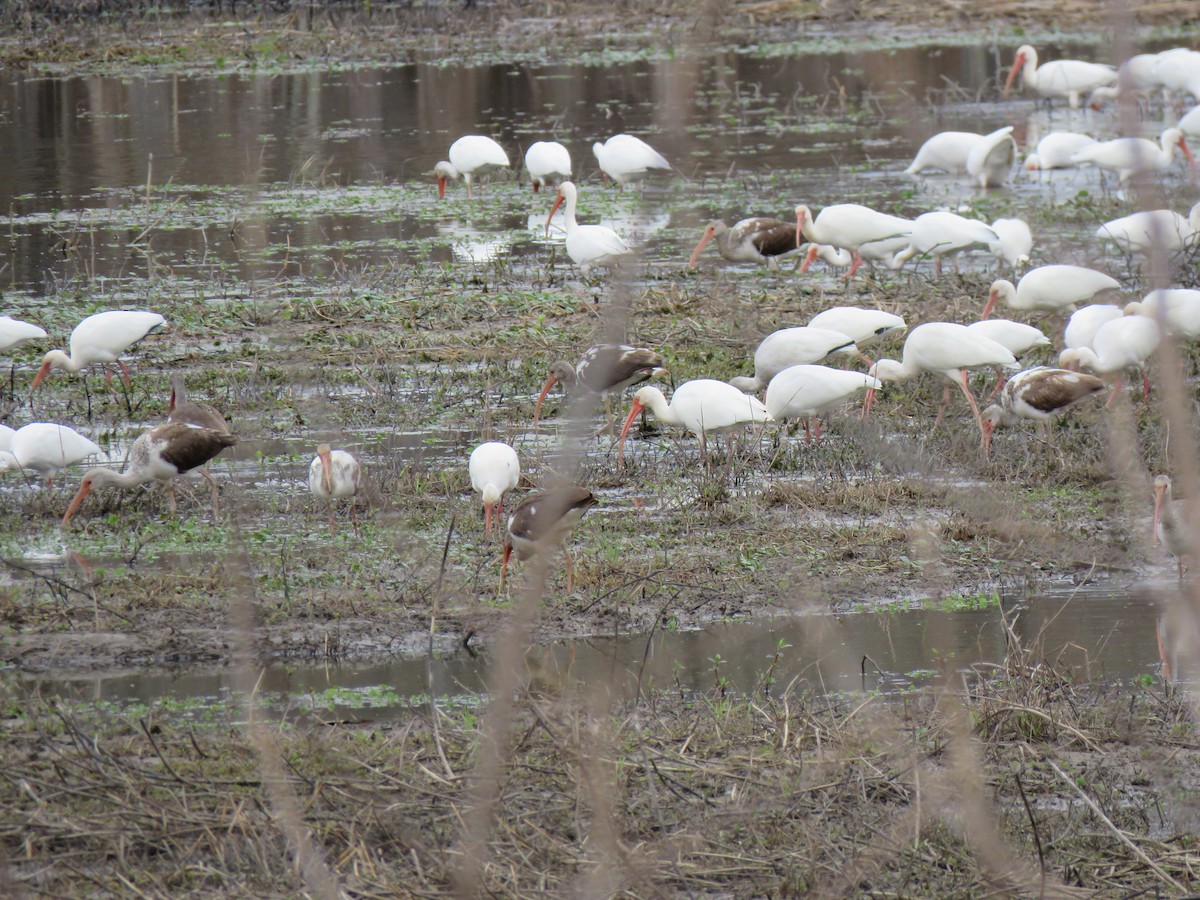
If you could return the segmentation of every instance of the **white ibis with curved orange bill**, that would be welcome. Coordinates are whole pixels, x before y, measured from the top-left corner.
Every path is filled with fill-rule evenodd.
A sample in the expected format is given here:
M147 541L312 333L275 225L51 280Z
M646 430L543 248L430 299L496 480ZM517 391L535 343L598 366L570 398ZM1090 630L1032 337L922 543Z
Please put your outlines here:
M492 138L480 135L468 135L459 138L452 143L448 153L449 161L440 161L435 165L434 172L438 187L439 197L444 199L447 181L463 178L467 187L469 199L473 198L473 182L494 171L508 168L510 164L506 151Z
M0 353L17 347L27 342L47 337L46 331L38 326L7 316L0 316Z
M842 278L847 279L854 275L863 262L861 248L865 244L901 237L909 237L912 232L912 221L883 213L858 204L838 204L826 207L814 218L809 208L802 204L795 207L798 244L803 239L818 244L826 244L849 251L852 255L852 265Z
M771 422L772 418L762 402L728 383L710 379L699 379L686 382L675 390L669 404L660 389L649 386L640 388L636 393L618 440L618 461L623 464L623 448L625 439L634 421L643 409L647 409L664 424L680 426L688 430L699 439L702 455L707 455L707 435L740 430L746 426Z
M354 532L358 536L358 528L355 498L364 485L364 474L358 460L349 452L333 448L326 442L317 447L317 455L311 462L308 474L309 491L318 499L328 503L328 520L331 539L335 534L335 505L337 500L350 499L350 511Z
M593 153L602 172L623 188L630 184L640 184L653 171L670 171L671 167L669 163L661 154L640 138L627 134L619 134L609 138L603 143L597 142L593 143Z
M538 397L535 408L535 428L539 420L542 402L556 383L562 383L568 395L577 388L599 396L611 392L619 392L628 387L668 373L661 355L654 350L622 344L598 344L589 348L575 366L564 359L552 364L549 376Z
M751 262L766 263L771 271L779 271L778 257L798 250L795 224L767 217L754 217L740 220L730 227L720 220L713 220L708 223L700 240L694 249L688 261L688 268L694 268L701 253L708 244L715 239L718 251L723 258L732 262Z
M1146 138L1123 137L1083 147L1071 156L1071 162L1076 165L1090 164L1100 169L1117 173L1119 184L1125 184L1135 176L1165 170L1173 163L1177 148L1187 161L1192 175L1196 175L1196 163L1183 133L1180 129L1172 127L1164 130L1158 143Z
M572 557L566 546L567 540L589 510L599 503L590 490L577 486L566 486L535 493L524 499L512 512L507 523L501 575L501 589L505 583L510 558L513 552L523 561L537 554L550 554L557 546L563 549L567 567L567 593L573 592L574 567Z
M958 254L967 249L977 246L989 247L1000 239L998 234L982 221L969 219L947 211L934 211L922 214L912 221L908 247L896 255L895 261L900 267L916 256L933 256L935 264L935 274L940 276L942 269L942 257L948 255L955 261L956 271Z
M1161 543L1176 560L1178 576L1182 581L1185 561L1196 553L1196 545L1191 524L1195 519L1194 501L1173 498L1173 484L1169 475L1161 474L1154 478L1155 505L1153 523L1154 540Z
M1016 373L1009 379L999 397L1001 403L987 407L982 413L982 449L986 458L990 458L990 449L993 433L996 428L1016 425L1023 421L1047 422L1066 407L1104 390L1104 382L1097 377L1065 369L1040 366Z
M528 148L525 155L525 164L532 183L533 191L538 192L541 186L568 180L572 174L572 165L569 151L562 143L549 141L537 141Z
M1027 171L1042 171L1063 168L1072 168L1079 165L1071 160L1075 154L1098 143L1096 139L1086 134L1067 131L1049 132L1039 140L1034 151L1026 156L1024 167Z
M51 487L55 473L103 451L96 443L66 426L52 423L29 423L14 431L10 430L7 447L0 450L0 472L12 469L26 469L34 471L46 479L47 488Z
M836 352L859 356L860 351L851 337L838 331L809 325L791 327L772 332L759 343L754 355L755 376L737 376L729 381L729 385L744 392L755 392L766 387L774 376L784 369L794 365L817 363Z
M1148 400L1150 389L1149 375L1145 371L1145 364L1158 348L1163 336L1158 321L1144 316L1131 315L1113 319L1100 326L1095 333L1091 346L1066 349L1059 354L1059 366L1070 369L1088 368L1095 372L1113 377L1113 391L1107 405L1113 405L1123 386L1123 373L1126 368L1143 369L1143 398Z
M1200 234L1200 203L1192 205L1187 218L1169 209L1144 210L1104 223L1094 232L1099 239L1113 243L1125 254L1139 254L1147 257L1160 252L1170 256L1195 246Z
M1073 312L1064 329L1063 338L1064 350L1091 346L1096 332L1100 327L1109 321L1123 317L1122 307L1112 304L1089 304Z
M951 174L967 174L983 188L1002 185L1008 178L1016 152L1016 145L1011 136L1014 126L1006 126L986 135L969 132L942 132L934 135L924 142L910 166L904 170L904 174L914 175L929 169L940 169Z
M1124 307L1124 315L1141 315L1156 320L1165 332L1184 340L1194 340L1200 337L1200 290L1178 288L1153 290L1140 301L1132 301Z
M620 236L610 228L600 225L579 225L576 220L577 188L571 181L564 181L559 185L557 195L546 221L546 233L548 237L552 218L560 206L565 204L564 221L566 236L566 250L572 261L579 265L584 276L588 276L593 267L615 267L628 258L632 251Z
M828 329L851 338L859 349L877 342L903 333L907 327L903 317L880 310L855 307L834 307L814 315L808 323L809 327Z
M814 434L810 427L810 420L815 421L815 440L819 440L821 435L821 415L844 404L864 390L882 387L880 380L860 372L838 369L817 365L797 365L785 369L772 378L767 388L765 405L768 412L776 421L800 418L804 420L806 443L814 439Z
M518 486L521 472L519 457L512 447L502 442L490 441L478 445L470 455L468 469L473 490L481 494L485 515L485 536L490 536L493 514L498 518L502 513L504 493Z
M1021 268L1029 263L1033 245L1033 237L1029 225L1023 220L1016 218L998 218L991 223L990 228L998 236L998 240L989 244L989 248L998 261L1015 268Z
M129 450L124 471L120 472L106 468L93 468L86 473L60 524L65 527L86 498L95 488L107 486L131 488L156 480L166 484L172 514L178 511L172 484L175 478L206 463L238 441L234 435L180 422L173 422L150 429L139 436Z
M1076 60L1056 60L1039 66L1038 54L1030 44L1019 47L1004 88L1004 95L1006 99L1013 83L1020 74L1025 89L1045 99L1061 98L1067 100L1071 108L1079 108L1084 97L1099 87L1116 85L1118 75L1116 68L1110 65Z
M1089 301L1102 292L1121 288L1119 282L1105 274L1089 268L1071 265L1049 265L1035 268L1025 273L1015 287L1010 280L1000 279L993 282L980 319L986 320L999 300L1003 300L1010 308L1021 310L1046 310L1061 311Z
M1017 368L1015 356L1006 348L992 340L971 332L966 326L943 322L921 324L910 332L905 342L901 360L879 359L868 372L883 382L905 381L926 372L937 372L959 386L967 399L977 423L982 428L978 406L967 384L969 370L984 367L1001 366L1005 368ZM939 425L950 397L950 389L947 385L935 424ZM869 389L863 406L865 416L873 404L875 392Z
M128 368L119 356L152 332L166 325L166 320L159 314L147 311L114 310L93 314L82 320L73 330L69 341L70 356L60 350L51 350L45 356L31 387L35 389L54 367L74 373L92 363L116 363L120 368L128 385L130 380Z

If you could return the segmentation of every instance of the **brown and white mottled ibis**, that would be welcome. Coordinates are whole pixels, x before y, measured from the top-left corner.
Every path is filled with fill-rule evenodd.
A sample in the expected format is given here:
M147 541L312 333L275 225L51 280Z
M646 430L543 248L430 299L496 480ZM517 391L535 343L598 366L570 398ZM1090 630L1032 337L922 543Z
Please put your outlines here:
M213 406L200 402L187 399L185 385L182 376L177 374L171 377L171 391L168 413L168 422L188 424L231 435L229 426L223 415ZM196 467L196 471L210 484L212 504L214 511L218 509L220 487L206 465Z
M885 382L908 380L925 372L937 372L959 386L967 399L977 423L982 427L978 406L967 384L969 369L996 366L1016 368L1016 359L1009 350L996 342L970 331L966 326L943 322L919 325L909 333L904 345L901 361L881 359L872 366L868 373ZM949 400L950 390L947 385L935 425L939 424ZM873 404L875 390L868 390L864 408L864 415Z
M1062 410L1079 401L1103 391L1106 385L1097 377L1064 369L1040 366L1017 373L1009 379L1000 395L1000 404L987 407L982 414L983 439L982 446L985 457L989 457L993 433L996 428L1016 425L1025 420L1047 422Z
M358 528L355 498L364 485L364 475L358 460L347 451L333 449L327 442L317 446L317 454L310 465L308 476L308 484L310 491L315 497L328 503L329 525L331 539L335 533L334 511L336 500L350 499L350 509L354 532L358 535Z
M434 171L440 198L444 198L447 181L462 177L466 183L469 199L473 198L473 182L485 175L500 169L507 169L510 165L508 157L502 146L490 137L478 135L469 135L458 138L449 149L449 161L441 161L436 164Z
M177 477L208 462L224 450L238 442L233 435L181 422L171 422L151 429L139 436L129 450L124 471L120 472L106 468L93 468L86 473L60 524L65 527L86 498L95 488L107 486L130 488L155 480L166 484L172 513L178 511L172 483Z
M852 338L845 334L828 328L809 326L796 326L775 331L761 341L754 354L755 376L738 376L730 380L729 384L743 392L755 392L766 387L774 376L784 369L796 365L816 363L835 353L858 354L857 346Z
M30 423L14 431L10 428L7 447L0 448L0 472L12 469L26 469L34 471L46 479L47 488L51 487L55 473L103 451L96 443L66 426L50 423Z
M47 336L46 331L38 326L6 316L0 316L0 352L8 351L30 341L36 340Z
M1109 65L1076 60L1057 60L1038 65L1038 54L1031 45L1026 44L1018 48L1013 65L1005 85L1004 94L1006 99L1014 81L1020 76L1026 90L1046 99L1058 98L1067 100L1071 108L1079 108L1084 97L1099 87L1116 85L1118 76L1116 68Z
M701 253L707 245L715 239L718 251L723 258L732 262L749 262L766 263L771 271L779 271L778 257L798 250L795 224L766 217L754 217L740 220L730 227L720 220L713 220L708 223L701 238L689 258L688 267L694 268Z
M549 377L538 397L535 409L535 428L539 420L542 402L556 383L561 383L568 395L578 388L596 395L622 391L626 388L668 373L661 356L657 351L623 344L599 344L591 347L583 354L578 364L574 365L563 359L552 364Z
M593 144L593 153L602 172L623 188L627 185L640 184L653 171L670 171L670 164L661 154L640 138L627 134L619 134L609 138L603 143L597 142Z
M820 415L844 404L861 392L871 388L877 389L882 386L879 380L863 373L817 365L798 365L784 369L773 378L767 388L765 407L772 418L778 421L800 418L804 420L806 443L813 439L813 433L810 429L810 420L815 421L815 439L819 440L821 435Z
M818 244L826 244L849 251L852 255L852 265L842 278L847 279L854 275L863 262L862 245L894 238L911 236L912 221L883 213L858 204L837 204L823 208L815 218L807 206L799 205L795 208L798 243L803 239Z
M1148 400L1150 387L1149 376L1145 372L1145 365L1161 343L1162 332L1157 321L1144 316L1130 315L1108 321L1096 330L1091 347L1082 347L1063 350L1059 357L1059 366L1070 369L1088 368L1095 372L1113 376L1113 391L1108 402L1109 407L1114 403L1123 386L1123 371L1130 368L1141 369L1143 373L1143 397Z
M707 436L738 430L746 426L773 421L763 402L728 383L710 379L700 379L686 382L674 391L670 404L658 388L648 386L640 388L636 393L618 440L618 460L623 463L623 448L625 439L634 421L643 409L647 409L665 424L681 426L699 438L702 455L707 453Z
M1174 499L1172 480L1167 474L1159 474L1154 480L1155 505L1153 522L1154 540L1161 543L1176 560L1178 575L1182 581L1186 562L1195 554L1196 544L1190 523L1194 520L1193 502L1189 500Z
M1164 129L1158 143L1146 138L1123 137L1086 146L1075 152L1071 157L1071 162L1076 165L1093 165L1097 168L1117 173L1119 184L1125 184L1134 176L1166 170L1174 161L1177 149L1187 161L1194 176L1196 164L1183 132L1176 127Z
M1077 304L1086 303L1102 292L1121 288L1119 282L1105 274L1089 268L1072 265L1048 265L1035 268L1025 273L1016 286L1006 279L993 281L980 319L987 319L999 300L1003 300L1010 308L1020 310L1045 310L1060 311L1074 308Z
M154 331L167 325L165 319L159 314L147 311L114 310L94 314L83 319L72 332L69 343L70 356L60 350L52 350L46 354L33 382L35 389L54 367L76 373L85 366L94 363L117 363L129 384L129 371L119 356Z
M569 152L565 146L558 142L548 141L537 141L528 148L525 155L525 164L535 193L544 185L557 184L570 178L572 174L572 165Z
M546 221L546 234L549 235L551 221L559 206L565 204L564 215L564 226L566 234L566 250L571 259L578 265L585 276L589 275L592 268L597 266L612 268L628 258L632 251L620 236L613 229L600 225L579 225L576 219L577 189L573 182L565 181L559 185L557 195Z
M502 588L506 579L509 560L514 550L521 561L540 553L549 554L558 546L563 549L567 567L567 593L573 592L574 567L570 552L566 547L566 541L588 511L599 503L590 490L577 486L566 486L535 493L526 498L514 509L507 522L501 577Z
M512 447L502 442L490 441L479 445L471 453L468 467L472 488L481 495L485 514L485 535L490 536L493 514L498 518L502 513L503 495L508 491L517 487L521 472L519 457Z

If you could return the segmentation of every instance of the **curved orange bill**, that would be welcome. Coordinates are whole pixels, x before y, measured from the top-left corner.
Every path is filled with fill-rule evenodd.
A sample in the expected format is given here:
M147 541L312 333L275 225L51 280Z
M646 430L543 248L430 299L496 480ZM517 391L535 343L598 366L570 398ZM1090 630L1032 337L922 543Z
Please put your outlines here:
M327 491L332 495L333 491L333 486L331 462L331 456L330 452L326 451L318 454L322 462L324 480Z
M811 243L800 268L800 272L806 272L817 258L820 250L819 244Z
M804 241L803 228L805 220L805 216L803 212L797 212L796 217L796 245L798 249Z
M688 262L688 268L694 268L700 255L703 250L711 241L715 235L714 229L710 227L706 227L705 232L693 251Z
M85 481L80 487L70 504L60 524L60 527L66 527L72 517L92 490L91 482Z
M487 502L484 503L485 519L485 536L490 537L494 504Z
M994 427L989 420L983 420L981 424L981 448L984 454L985 460L990 460L990 448Z
M624 442L633 422L644 407L642 403L635 398L633 401L630 411L624 423L618 442L618 463L623 465L623 448Z
M546 221L545 232L547 237L549 236L550 226L552 220L555 213L563 201L563 196L560 192L556 197Z
M437 182L439 197L439 199L444 199L447 180L445 176L437 177Z
M995 306L1000 294L996 291L991 291L982 313L981 316L981 320L986 320Z
M540 409L544 399L557 381L557 377L552 373L538 397L535 408L535 414L534 427L537 428L540 416Z
M1011 87L1019 72L1023 69L1026 59L1025 54L1019 53L1016 57L1005 84L1003 96L1006 100L1010 93Z
M1159 539L1159 527L1165 495L1165 487L1155 487L1155 505L1153 521L1153 543L1157 544Z
M36 389L52 368L49 362L44 362L39 369L32 384L32 389Z
M1179 146L1181 151L1188 162L1191 173L1194 178L1197 174L1197 164L1190 149L1187 144L1185 139L1181 137L1179 142Z
M865 397L861 415L861 419L865 420L868 416L871 409L874 404L876 389L874 388L868 388Z

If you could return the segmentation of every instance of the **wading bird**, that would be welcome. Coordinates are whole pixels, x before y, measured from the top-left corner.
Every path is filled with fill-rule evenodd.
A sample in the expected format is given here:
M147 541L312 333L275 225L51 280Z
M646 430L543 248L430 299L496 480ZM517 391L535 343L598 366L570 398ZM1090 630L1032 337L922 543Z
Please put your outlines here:
M598 503L592 492L583 487L568 486L535 493L523 500L513 511L508 520L504 548L501 577L501 588L505 582L510 558L515 549L519 560L523 561L538 553L551 554L556 547L561 547L565 556L567 569L567 594L573 593L574 566L570 552L566 546L566 541L588 511Z
M1191 207L1187 218L1169 209L1144 210L1104 223L1094 232L1100 240L1112 242L1125 254L1138 254L1149 257L1158 252L1173 255L1194 246L1200 233L1200 202Z
M1040 139L1034 152L1027 155L1023 167L1029 171L1041 171L1062 168L1072 168L1079 165L1071 158L1077 153L1096 144L1096 139L1086 134L1066 131L1048 133Z
M765 217L756 217L741 220L730 226L719 220L710 221L689 259L688 268L694 268L703 249L715 238L718 250L722 257L732 262L751 262L766 263L771 271L779 271L778 257L798 250L795 224Z
M335 505L337 500L349 498L351 516L354 532L358 536L358 528L355 497L363 487L364 478L361 466L355 457L347 451L332 449L328 443L317 446L317 455L311 462L308 474L309 491L318 499L327 502L330 537L335 537Z
M162 316L153 312L117 310L97 313L83 319L72 332L69 343L70 356L60 350L51 350L46 354L33 382L35 390L53 368L60 368L70 372L77 372L85 366L94 363L116 363L120 368L128 385L130 381L129 370L119 356L157 329L164 327L166 323Z
M1179 580L1183 579L1185 565L1195 553L1195 543L1190 524L1194 519L1193 501L1174 499L1172 481L1169 475L1161 474L1154 478L1155 505L1153 523L1154 540L1161 543L1176 560Z
M593 153L602 172L623 188L627 185L641 183L652 171L669 171L671 167L666 159L643 140L628 134L619 134L609 138L603 143L597 142L593 144Z
M1169 128L1163 131L1158 144L1146 138L1124 137L1083 147L1071 156L1071 162L1076 165L1091 164L1100 169L1117 173L1119 184L1125 184L1134 176L1164 170L1173 162L1177 148L1188 162L1191 172L1195 174L1196 164L1182 131L1177 128Z
M947 211L935 211L922 214L912 221L908 247L896 255L894 262L901 267L915 256L933 256L935 264L935 274L940 276L942 271L942 257L949 255L958 269L957 257L964 250L977 246L990 247L1000 240L1000 236L984 222L969 219Z
M827 328L808 326L796 326L775 331L761 341L754 354L755 376L738 376L730 380L729 384L743 392L755 392L766 387L774 376L784 369L794 365L816 363L835 353L859 354L858 349L853 339L847 335Z
M1158 322L1148 317L1133 315L1113 319L1100 326L1095 333L1091 347L1082 347L1063 350L1058 358L1060 366L1070 369L1088 368L1098 373L1113 375L1113 391L1107 405L1113 405L1123 386L1123 371L1133 367L1143 371L1143 398L1148 400L1150 389L1149 375L1145 370L1145 364L1153 354L1161 341L1162 335Z
M850 269L842 277L848 279L854 275L863 262L862 245L900 237L909 237L912 232L912 221L883 213L857 204L836 204L822 209L815 219L807 205L798 205L795 209L798 244L802 238L816 244L825 244L849 251L852 257Z
M727 383L709 379L688 381L676 389L669 404L661 391L654 387L642 387L636 393L618 440L618 462L623 463L624 441L634 421L643 409L647 409L664 424L682 426L698 438L702 455L707 457L707 436L738 430L748 425L773 421L762 402Z
M174 478L205 464L226 448L234 445L237 440L234 435L180 422L173 422L150 429L139 436L129 450L124 471L120 472L106 468L94 468L85 473L80 486L63 517L61 524L64 528L88 495L96 488L106 486L130 488L155 480L165 483L172 513L178 512L173 485Z
M1047 310L1060 311L1088 301L1103 291L1119 289L1119 282L1104 273L1075 265L1048 265L1029 270L1019 281L1015 288L1011 281L1001 279L993 282L980 319L986 320L999 300L1003 300L1010 308L1021 310Z
M880 310L855 307L835 307L816 314L808 323L809 327L827 329L847 336L860 348L903 333L907 327L904 319L900 316Z
M1007 179L1016 155L1016 146L1011 134L1014 126L1006 126L986 135L968 132L942 132L931 137L921 146L912 164L904 170L904 174L917 174L929 168L941 169L951 174L967 174L983 188L1002 185Z
M38 326L6 316L0 316L0 352L10 350L30 341L46 337L46 331Z
M1039 66L1037 51L1030 45L1022 45L1018 49L1004 89L1004 97L1008 97L1012 85L1019 75L1026 90L1046 99L1060 98L1067 100L1071 108L1079 108L1083 97L1092 93L1096 88L1115 85L1117 81L1117 71L1113 66L1077 60L1056 60Z
M66 426L49 423L30 423L13 432L10 428L6 449L0 441L0 472L12 469L27 469L36 472L46 480L46 487L51 488L55 473L103 451L97 444Z
M548 237L552 218L559 207L565 203L564 222L566 237L565 247L569 256L580 268L584 276L589 275L592 268L597 266L611 268L618 265L628 257L631 250L617 233L608 227L600 225L579 225L576 220L577 188L571 181L564 181L559 185L557 195L546 222L546 233Z
M481 495L485 514L485 536L490 536L493 514L498 518L502 513L504 493L518 486L521 471L518 455L512 447L502 442L490 441L479 445L471 453L468 467L472 488Z
M998 218L991 223L991 229L998 236L998 240L989 244L989 248L997 260L1015 268L1020 268L1029 264L1033 245L1033 235L1027 223L1018 218Z
M844 404L861 392L871 388L879 389L883 384L875 378L860 372L836 369L818 365L797 365L785 369L772 378L767 388L765 406L771 417L778 421L800 418L804 420L806 443L821 436L821 415ZM810 418L815 428L810 432Z
M449 149L449 161L441 161L436 164L434 171L440 198L444 198L447 181L463 178L467 187L469 199L473 198L472 182L498 169L507 169L510 164L507 154L501 145L491 138L479 135L469 135L458 138Z
M565 146L557 142L538 141L529 146L525 155L525 164L531 180L534 193L538 192L541 186L560 182L569 179L572 173L570 154Z
M587 349L576 366L565 360L559 360L552 364L549 377L539 395L535 407L535 428L539 420L542 402L556 383L561 383L568 395L578 389L598 395L622 391L628 387L668 374L661 356L654 350L621 344L599 344Z
M1015 374L1008 381L1000 395L1000 404L987 407L982 414L983 439L981 444L986 459L990 456L990 448L995 428L1018 425L1024 419L1046 423L1061 410L1089 396L1099 393L1105 389L1103 381L1097 377L1060 368L1036 367Z

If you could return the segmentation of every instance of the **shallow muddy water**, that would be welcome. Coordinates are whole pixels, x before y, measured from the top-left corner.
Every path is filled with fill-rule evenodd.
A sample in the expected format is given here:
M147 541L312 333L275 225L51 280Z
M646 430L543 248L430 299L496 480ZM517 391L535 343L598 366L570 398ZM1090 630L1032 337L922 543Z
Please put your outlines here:
M1060 588L1028 596L1007 592L983 609L858 611L836 616L810 615L744 622L715 623L696 631L661 630L652 636L639 635L552 644L531 650L525 658L531 685L610 685L627 696L641 687L705 692L721 686L738 693L780 689L795 680L813 690L889 692L947 680L954 683L1002 662L1009 651L1004 619L1036 663L1074 665L1090 679L1120 683L1147 676L1179 677L1162 648L1169 646L1166 604L1173 587L1167 582L1137 590L1105 585ZM485 647L480 652L440 651L430 664L423 658L402 658L366 664L347 662L317 666L275 664L262 669L257 678L256 701L288 716L387 718L390 710L402 712L432 694L448 702L469 702L488 691L490 658ZM98 704L114 710L154 704L200 716L213 708L229 708L236 716L247 698L235 689L235 674L227 670L128 672L65 678L7 676L12 690Z

